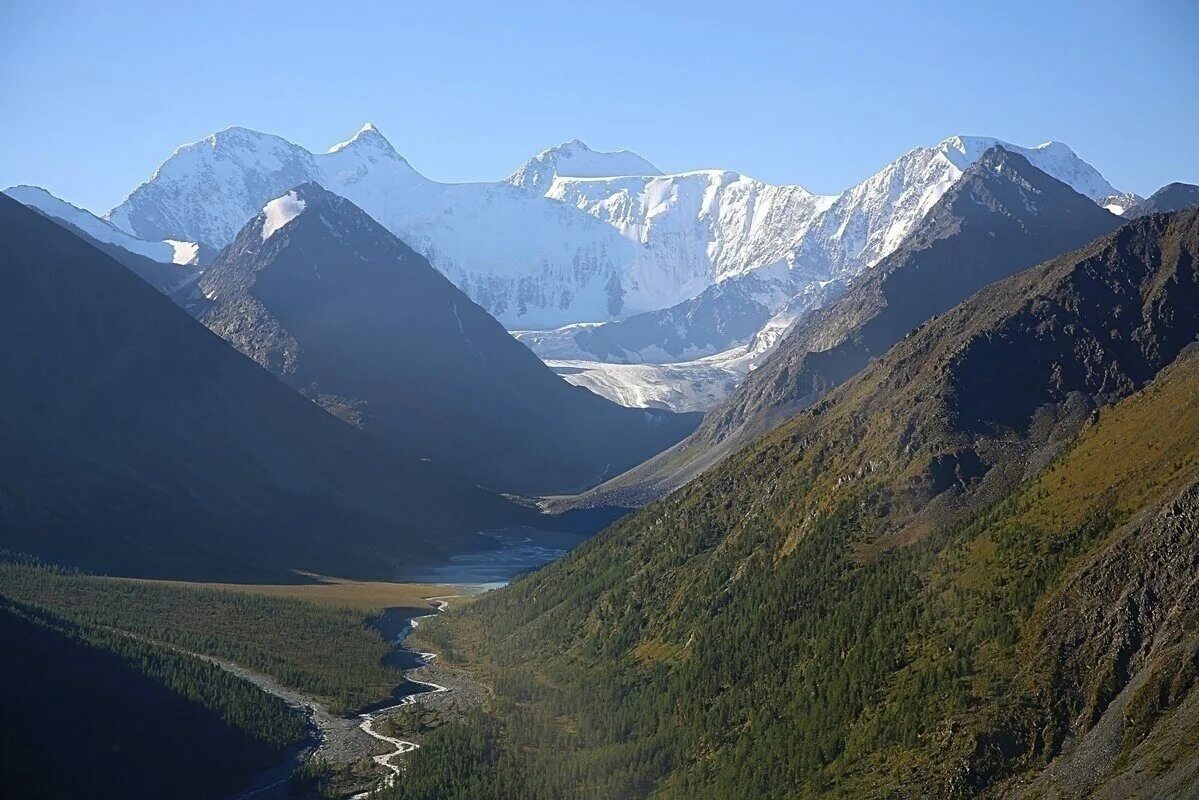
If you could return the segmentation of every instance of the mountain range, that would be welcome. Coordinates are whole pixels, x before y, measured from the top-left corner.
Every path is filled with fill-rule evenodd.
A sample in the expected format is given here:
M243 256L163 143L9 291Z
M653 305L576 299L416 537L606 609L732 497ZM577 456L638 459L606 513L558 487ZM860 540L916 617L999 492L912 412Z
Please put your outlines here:
M984 137L953 136L934 146L913 149L862 182L838 195L815 195L798 186L774 186L729 170L705 170L667 175L631 151L596 152L577 140L547 149L520 166L506 181L445 185L421 176L369 122L351 139L318 155L276 136L234 127L180 148L102 221L38 190L18 186L9 192L103 241L124 236L126 247L144 254L174 247L199 249L205 262L269 201L302 182L314 182L352 201L425 257L478 304L502 322L569 381L621 402L686 411L706 410L720 401L767 355L780 330L833 297L899 245L937 200L988 147L999 144L1115 212L1131 208L1140 198L1117 189L1061 142L1025 148Z
M615 502L630 506L667 493L799 411L819 401L823 395L867 366L910 332L992 282L1084 244L1121 224L1120 218L1030 164L1023 156L996 145L979 158L931 209L899 248L878 264L833 302L800 318L780 339L772 355L721 404L708 412L699 430L685 441L585 496L584 502Z
M234 127L180 148L105 218L111 228L144 241L137 248L162 248L162 242L191 242L220 250L270 200L309 180L349 199L423 255L476 302L511 329L544 328L579 322L603 322L673 307L730 278L759 272L768 285L741 290L772 310L813 283L852 275L889 253L971 161L997 140L955 136L931 148L915 148L865 181L837 196L817 196L798 186L773 186L732 171L712 170L666 175L635 153L598 153L577 140L542 152L517 169L506 181L442 185L418 173L370 123L350 139L318 155L279 137ZM1049 143L1036 148L1006 147L1024 153L1034 164L1098 201L1121 194L1063 144ZM742 337L743 324L722 338L701 326L680 344L636 337L620 342L623 361L664 361L717 352Z

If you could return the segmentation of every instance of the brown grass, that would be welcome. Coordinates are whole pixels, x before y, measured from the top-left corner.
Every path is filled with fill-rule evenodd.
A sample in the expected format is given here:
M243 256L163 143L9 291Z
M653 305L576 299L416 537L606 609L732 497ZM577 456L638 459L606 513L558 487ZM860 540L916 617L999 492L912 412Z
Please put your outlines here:
M452 599L452 605L459 606L473 599L462 587L443 584L374 582L351 580L333 577L308 575L317 582L304 584L238 584L139 579L119 579L137 582L187 588L222 590L247 594L298 599L325 605L368 610L379 610L396 606L418 607L434 607L429 598Z
M1040 478L1023 515L1024 522L1050 529L1065 529L1079 525L1094 508L1109 504L1117 512L1131 512L1164 493L1199 464L1199 352L1183 358L1146 389L1101 412L1099 422L1086 430L1070 453Z

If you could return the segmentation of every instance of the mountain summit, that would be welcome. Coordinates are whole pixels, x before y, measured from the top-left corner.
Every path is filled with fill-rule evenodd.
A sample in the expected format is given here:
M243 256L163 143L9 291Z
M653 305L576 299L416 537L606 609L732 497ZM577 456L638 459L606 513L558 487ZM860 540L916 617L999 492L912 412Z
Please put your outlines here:
M419 255L348 200L309 181L268 202L201 278L202 321L248 356L326 408L411 454L493 488L527 493L560 492L592 485L637 463L688 434L697 422L695 416L628 409L564 382Z
M661 171L648 161L635 153L625 150L610 152L601 152L593 150L580 140L574 140L546 149L525 163L507 179L509 183L540 194L547 193L555 177L568 177L581 178L627 176L661 176Z
M368 121L359 130L353 137L330 148L327 153L335 153L350 147L370 147L400 157L389 141L374 124Z

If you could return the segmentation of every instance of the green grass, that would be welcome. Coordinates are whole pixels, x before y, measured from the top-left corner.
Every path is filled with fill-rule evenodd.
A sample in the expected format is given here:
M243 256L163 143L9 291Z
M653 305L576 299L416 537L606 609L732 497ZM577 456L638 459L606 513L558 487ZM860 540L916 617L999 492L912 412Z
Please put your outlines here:
M1147 389L1106 410L1042 473L989 504L948 521L926 520L918 535L895 536L880 521L911 532L916 507L904 494L925 463L920 455L888 464L884 455L894 420L830 408L820 424L802 416L667 500L628 517L556 564L421 630L426 639L491 679L496 692L490 722L443 727L409 762L414 782L393 792L405 800L472 791L478 800L575 798L587 800L652 797L656 800L941 796L953 785L969 795L1046 762L1073 721L1104 705L1114 686L1109 663L1097 663L1065 676L1030 649L1047 635L1045 605L1130 517L1199 477L1199 354L1183 358ZM1187 672L1169 669L1133 705L1134 731L1153 727L1191 686ZM476 760L488 779L435 751L437 746ZM864 457L882 465L866 471Z
M385 698L405 679L399 670L381 664L391 647L368 623L369 613L351 606L222 589L108 578L71 573L47 568L8 562L0 564L0 594L20 603L45 610L76 623L124 633L191 652L223 659L271 676L284 685L322 701L335 713L347 712Z

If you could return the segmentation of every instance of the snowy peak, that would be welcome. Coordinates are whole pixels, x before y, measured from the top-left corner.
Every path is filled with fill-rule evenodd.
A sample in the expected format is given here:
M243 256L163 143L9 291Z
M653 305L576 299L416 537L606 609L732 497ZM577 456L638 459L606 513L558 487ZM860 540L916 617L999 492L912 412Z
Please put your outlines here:
M1021 155L1035 167L1070 186L1093 200L1098 201L1120 193L1095 168L1081 159L1066 145L1060 142L1049 141L1030 148L1011 144L995 138L975 136L953 136L939 143L935 148L960 171L964 171L990 148L997 146Z
M280 137L234 126L199 141L180 147L158 168L150 179L135 189L121 205L109 212L106 218L116 226L140 238L153 240L176 239L202 242L218 248L230 242L247 221L255 216L265 203L285 189L319 177L320 169L312 154Z
M347 140L333 146L326 152L333 154L348 150L366 151L403 160L395 150L389 141L373 123L367 121L354 136Z
M663 173L646 159L628 150L605 152L593 150L580 140L574 140L546 149L525 163L507 179L509 183L539 193L544 193L556 177L590 178L632 176L659 176Z

